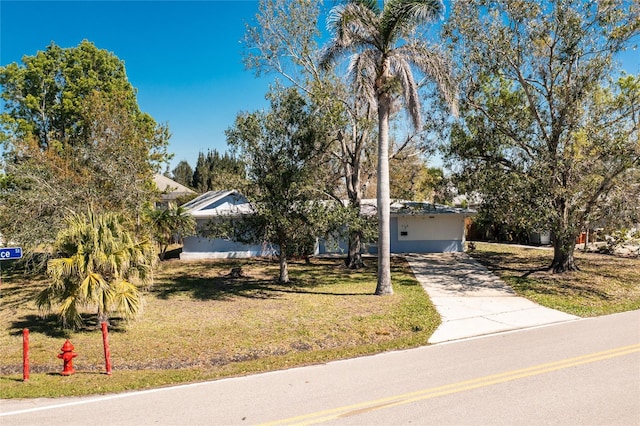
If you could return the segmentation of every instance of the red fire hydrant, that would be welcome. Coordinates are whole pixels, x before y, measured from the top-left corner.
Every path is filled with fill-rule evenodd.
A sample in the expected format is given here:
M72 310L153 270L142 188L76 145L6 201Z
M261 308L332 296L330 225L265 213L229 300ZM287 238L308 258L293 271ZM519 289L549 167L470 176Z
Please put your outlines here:
M62 353L57 355L57 357L62 359L64 363L63 366L63 370L60 374L64 376L71 375L75 373L73 366L73 358L77 356L77 354L73 352L74 347L68 339L67 339L63 345L61 349Z

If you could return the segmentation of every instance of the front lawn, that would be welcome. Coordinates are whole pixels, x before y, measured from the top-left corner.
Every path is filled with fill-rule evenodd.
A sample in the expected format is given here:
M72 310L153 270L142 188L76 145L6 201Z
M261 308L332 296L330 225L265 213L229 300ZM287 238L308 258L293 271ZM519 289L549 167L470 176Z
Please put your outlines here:
M59 329L55 316L40 317L32 299L45 286L45 278L29 279L19 271L4 267L0 292L0 398L65 396L116 392L248 374L424 345L440 323L440 317L403 259L394 257L392 275L396 295L389 297L374 296L376 281L376 259L369 259L366 270L355 272L342 267L342 259L313 259L309 265L303 262L291 264L292 283L285 285L276 284L277 263L264 260L205 261L189 262L174 260L163 262L155 277L155 285L147 292L143 316L129 325L113 318L110 333L113 375L105 376L101 332L90 320L86 329L71 332ZM546 270L552 259L552 251L496 244L476 243L477 249L470 254L499 275L521 295L545 306L584 317L640 309L640 259L581 253L576 254L581 271L564 274L552 274ZM76 375L61 377L62 361L56 357L66 338L71 340L78 356L74 361ZM25 327L30 330L31 380L22 382L22 331ZM234 279L229 272L241 266L242 276Z
M592 253L586 253L576 250L576 261L581 271L559 274L554 274L547 269L553 258L553 251L549 249L529 248L501 244L475 243L476 249L470 254L497 274L519 294L544 306L582 317L590 317L640 309L640 258L622 257Z
M155 285L146 293L143 317L129 324L114 320L109 331L113 369L112 377L105 376L101 333L96 324L89 322L86 329L73 332L60 330L54 316L40 317L32 299L45 284L44 278L34 280L28 279L18 271L4 271L0 295L0 398L46 397L114 392L259 372L321 362L390 350L424 345L440 323L440 317L403 259L394 258L392 276L396 295L389 297L373 296L376 284L376 259L367 259L368 269L356 272L343 268L341 259L313 259L310 264L296 263L290 266L291 284L279 285L272 280L277 276L278 263L261 260L210 261L188 262L175 260L163 262L155 278ZM75 375L61 378L62 361L56 357L66 338L70 339L78 356L74 359ZM31 379L22 383L22 331L25 327L30 330ZM231 268L242 267L242 277L229 277Z

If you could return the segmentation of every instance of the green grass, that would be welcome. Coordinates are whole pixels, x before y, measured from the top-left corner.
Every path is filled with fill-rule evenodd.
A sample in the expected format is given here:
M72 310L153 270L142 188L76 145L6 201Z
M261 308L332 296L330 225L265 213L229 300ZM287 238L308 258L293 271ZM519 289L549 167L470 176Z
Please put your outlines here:
M0 346L0 398L67 396L116 392L254 373L424 345L440 323L440 317L405 262L396 258L393 262L392 276L395 293L392 297L373 296L376 284L375 259L368 259L368 268L357 272L343 268L341 259L313 259L311 264L295 263L290 266L291 284L279 285L272 280L277 276L277 264L261 260L183 262L177 261L163 262L155 278L155 285L146 293L143 316L130 324L113 319L109 334L114 375L105 375L101 334L88 311L88 325L84 330L66 331L59 329L55 316L40 317L32 299L46 283L44 279L29 279L18 271L4 271L0 299ZM66 338L71 340L78 355L74 360L75 376L61 377L62 361L56 357ZM22 328L30 329L31 378L27 383L22 381ZM231 268L242 266L243 278L228 277Z
M392 276L395 293L392 297L373 296L376 283L376 259L368 259L368 268L357 272L344 269L341 259L313 259L311 264L295 263L290 266L291 284L279 286L272 278L277 276L277 264L261 260L183 262L174 260L163 262L156 274L154 286L146 293L143 317L128 324L113 318L110 330L113 376L105 375L101 334L88 311L88 327L74 332L59 329L55 316L40 316L32 299L46 284L44 278L32 279L6 267L11 264L4 261L0 294L0 398L51 397L110 393L249 374L425 345L440 322L440 317L403 259L393 258ZM551 274L546 269L552 258L552 251L493 244L476 243L475 257L504 279L521 295L549 307L584 317L640 309L640 259L576 253L577 261L582 271L565 274ZM69 377L59 376L63 362L56 357L66 338L71 340L78 356L73 362L78 373ZM28 382L22 382L22 328L30 329L32 375ZM243 277L235 279L227 276L233 267L242 267Z
M576 250L576 261L580 271L558 274L550 273L547 268L553 259L553 250L547 250L496 244L476 243L477 248L471 255L495 272L519 294L544 306L582 317L590 317L640 309L640 258L621 257L592 253L586 253Z

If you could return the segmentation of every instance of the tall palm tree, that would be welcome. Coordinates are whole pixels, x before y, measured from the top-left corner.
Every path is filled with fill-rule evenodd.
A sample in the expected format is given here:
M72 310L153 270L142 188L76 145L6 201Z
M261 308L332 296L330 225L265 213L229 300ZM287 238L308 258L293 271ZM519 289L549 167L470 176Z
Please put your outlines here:
M389 122L392 104L396 95L403 101L415 128L419 128L421 124L421 106L418 91L418 84L414 78L413 70L418 70L436 82L445 100L455 109L455 87L445 56L418 37L417 32L421 25L430 22L442 14L444 7L440 0L387 0L381 9L378 0L352 0L332 8L329 18L329 26L334 36L324 51L320 61L322 67L327 68L344 55L350 54L350 63L348 71L355 89L373 105L377 106L378 120L378 133L377 206L379 223L378 238L378 274L376 295L393 294L390 270L390 200L389 177Z
M152 278L152 268L156 255L152 244L148 242L137 242L125 226L122 216L109 212L99 215L90 210L87 214L73 215L66 219L67 227L60 231L54 244L54 250L59 256L49 261L47 270L52 282L37 297L36 302L40 309L50 310L54 303L60 306L59 314L64 326L78 327L82 325L81 309L87 306L97 306L98 322L108 321L109 312L116 312L127 319L134 318L140 313L142 305L142 296L137 285L149 285Z

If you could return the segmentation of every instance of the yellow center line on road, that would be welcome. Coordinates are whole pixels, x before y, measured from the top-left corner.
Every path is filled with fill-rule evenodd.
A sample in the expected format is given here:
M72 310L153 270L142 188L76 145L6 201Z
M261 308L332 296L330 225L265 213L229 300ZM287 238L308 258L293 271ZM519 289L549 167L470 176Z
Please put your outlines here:
M360 414L375 410L397 406L437 397L484 387L568 368L626 355L636 352L640 352L640 343L608 350L524 368L441 386L359 403L335 408L263 424L263 426L282 425L308 425L331 421L336 419Z

